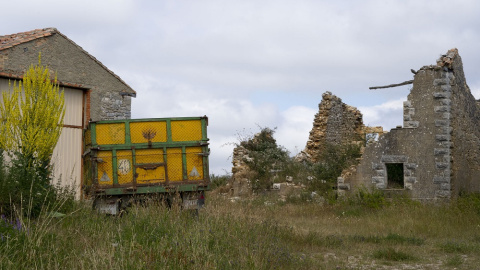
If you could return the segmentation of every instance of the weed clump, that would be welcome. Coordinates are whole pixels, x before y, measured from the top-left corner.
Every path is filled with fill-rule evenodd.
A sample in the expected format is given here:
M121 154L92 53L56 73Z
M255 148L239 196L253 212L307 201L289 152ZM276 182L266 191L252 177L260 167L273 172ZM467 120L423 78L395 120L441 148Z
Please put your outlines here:
M389 247L390 248L386 248L378 250L373 253L373 257L376 259L380 259L392 261L408 261L417 259L414 256L402 251Z

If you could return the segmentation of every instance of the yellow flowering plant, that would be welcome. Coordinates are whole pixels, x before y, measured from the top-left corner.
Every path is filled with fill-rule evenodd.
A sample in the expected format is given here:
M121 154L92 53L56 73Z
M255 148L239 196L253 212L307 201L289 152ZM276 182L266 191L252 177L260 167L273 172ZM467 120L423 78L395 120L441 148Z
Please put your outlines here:
M37 66L31 65L24 75L21 82L13 84L13 91L2 93L3 97L3 103L0 103L0 114L1 118L0 135L0 148L10 153L17 153L27 159L27 165L32 165L36 160L43 164L47 161L49 161L60 136L62 129L65 111L64 100L64 93L59 91L56 75L52 83L50 77L50 73L49 69L41 64L41 56L40 54Z

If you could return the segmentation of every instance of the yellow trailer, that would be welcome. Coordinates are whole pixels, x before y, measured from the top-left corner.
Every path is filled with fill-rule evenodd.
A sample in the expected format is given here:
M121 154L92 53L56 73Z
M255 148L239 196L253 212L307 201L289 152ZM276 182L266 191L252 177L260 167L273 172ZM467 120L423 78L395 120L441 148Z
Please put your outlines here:
M203 204L204 193L209 187L209 172L208 159L209 153L207 133L208 117L195 117L140 119L116 120L90 122L85 134L84 173L84 188L87 195L94 197L94 206L103 212L114 214L118 213L122 207L126 207L131 201L140 195L160 195L170 202L175 195L181 198L182 206L186 208L197 208Z

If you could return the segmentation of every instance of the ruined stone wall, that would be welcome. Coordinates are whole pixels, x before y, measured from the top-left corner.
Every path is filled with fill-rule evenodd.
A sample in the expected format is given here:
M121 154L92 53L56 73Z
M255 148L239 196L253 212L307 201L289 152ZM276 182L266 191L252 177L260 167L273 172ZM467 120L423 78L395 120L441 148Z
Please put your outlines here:
M413 87L404 104L404 127L394 129L389 133L380 138L378 142L367 146L361 161L355 173L339 181L340 185L355 188L362 186L368 186L385 190L389 189L387 163L399 163L403 164L404 191L408 192L412 198L427 200L449 198L462 190L479 191L479 185L475 178L479 172L479 110L475 100L466 85L460 57L455 49L450 51L438 61L436 65L422 67L415 75Z
M450 81L439 81L445 90L446 95L444 103L450 107L449 131L450 139L451 184L454 194L461 192L480 192L480 109L478 103L472 95L466 83L462 65L462 61L456 49L448 52L442 59L445 67L448 71Z
M20 76L25 72L30 65L38 63L38 56L40 51L42 55L42 64L47 65L52 72L57 72L58 80L64 83L81 86L90 89L91 111L91 119L97 120L127 119L131 117L131 98L127 96L122 97L119 92L125 92L132 93L132 91L122 82L89 56L79 47L60 34L54 34L51 36L41 38L15 46L11 48L0 51L0 67L2 72Z
M314 162L317 162L326 144L332 144L336 145L355 142L363 140L364 132L363 117L359 110L342 102L341 99L329 92L325 92L322 96L322 100L319 105L319 111L315 116L312 129L303 154L309 159Z
M235 147L233 151L232 162L233 165L232 170L232 177L230 185L231 187L231 195L236 196L242 196L249 195L252 193L251 182L251 178L250 180L252 174L249 167L244 161L250 159L248 155L248 151L244 146L238 145L240 146Z

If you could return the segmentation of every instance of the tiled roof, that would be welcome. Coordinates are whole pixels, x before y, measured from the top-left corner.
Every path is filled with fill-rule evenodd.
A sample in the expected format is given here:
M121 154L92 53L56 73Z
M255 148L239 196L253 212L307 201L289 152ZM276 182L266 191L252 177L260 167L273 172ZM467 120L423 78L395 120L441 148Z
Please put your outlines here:
M0 36L0 51L40 38L45 37L51 36L55 34L59 34L78 48L82 51L94 61L102 67L108 72L116 78L128 88L132 93L136 94L136 92L117 75L110 70L105 66L98 60L87 52L81 47L67 37L61 33L55 28L44 28L42 29L38 29L26 32L24 32L8 35Z
M44 37L50 36L56 32L58 32L57 29L53 28L46 28L42 29L38 29L26 32L23 32L9 35L1 36L0 37L0 50L6 49L20 44L34 40L39 38Z

